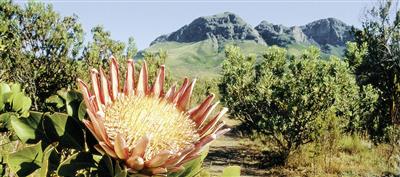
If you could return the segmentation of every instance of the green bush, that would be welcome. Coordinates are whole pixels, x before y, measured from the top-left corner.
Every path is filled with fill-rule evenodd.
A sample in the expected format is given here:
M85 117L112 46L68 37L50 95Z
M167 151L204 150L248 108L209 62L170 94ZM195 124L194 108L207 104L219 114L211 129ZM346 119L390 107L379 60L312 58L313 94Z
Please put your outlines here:
M252 130L256 133L270 136L280 148L285 158L292 152L304 144L312 142L321 137L322 131L327 131L330 125L334 125L338 130L355 131L360 128L360 115L367 114L360 108L362 95L354 77L349 70L347 63L335 57L326 60L320 59L320 51L315 48L307 49L301 57L295 57L287 56L285 48L270 47L260 61L256 62L255 57L246 57L235 47L228 47L226 51L226 59L223 64L222 71L223 76L219 85L223 102L231 109L231 114L241 120L246 129ZM362 102L366 105L373 104L370 102ZM371 101L368 99L363 99L362 101ZM338 121L333 124L332 120Z
M374 113L374 117L371 117L366 123L369 134L376 141L389 141L385 136L386 128L400 123L400 64L399 66L400 58L400 12L397 1L389 0L380 0L377 5L367 10L362 25L361 29L354 30L355 42L348 45L346 57L354 73L357 77L358 84L362 86L370 85L379 90L379 95Z

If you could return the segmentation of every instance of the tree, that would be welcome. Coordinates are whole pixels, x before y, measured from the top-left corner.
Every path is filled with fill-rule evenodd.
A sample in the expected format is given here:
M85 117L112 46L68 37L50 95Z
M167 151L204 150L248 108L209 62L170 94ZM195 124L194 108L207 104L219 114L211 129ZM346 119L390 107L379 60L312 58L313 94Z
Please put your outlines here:
M127 48L126 51L126 58L131 58L132 60L137 53L138 49L137 49L135 41L133 37L129 37L128 42Z
M80 72L79 77L84 80L89 80L89 69L94 68L107 68L109 65L109 60L112 55L121 63L120 67L122 73L126 71L125 64L127 61L127 59L132 59L136 55L137 51L136 45L133 37L129 37L127 45L121 41L115 40L111 38L111 33L105 30L103 26L97 26L91 29L92 37L92 42L90 42L85 46L80 59Z
M354 31L356 44L350 44L346 57L357 76L357 81L361 86L365 86L369 84L378 89L380 93L374 119L370 120L368 129L372 137L381 138L384 134L385 128L391 125L400 123L399 115L400 103L400 52L399 48L400 40L400 12L397 8L397 2L389 0L380 1L379 5L367 11L366 17L363 22L362 29Z
M43 109L45 98L56 93L59 89L73 86L77 75L77 65L73 60L77 58L82 46L83 40L83 31L81 25L77 22L78 18L74 16L61 17L58 13L53 10L52 6L37 2L28 2L23 8L9 1L0 1L0 21L1 25L0 32L0 39L2 46L0 52L1 59L0 64L0 69L3 73L1 76L4 81L21 83L33 101L33 106L35 110Z
M97 26L92 28L91 32L93 36L92 37L92 42L88 43L88 44L84 49L82 57L81 57L88 67L93 68L97 68L105 66L108 66L108 59L112 56L116 57L118 60L122 60L124 57L125 43L111 39L111 32L107 31L101 26ZM119 63L125 63L124 61Z

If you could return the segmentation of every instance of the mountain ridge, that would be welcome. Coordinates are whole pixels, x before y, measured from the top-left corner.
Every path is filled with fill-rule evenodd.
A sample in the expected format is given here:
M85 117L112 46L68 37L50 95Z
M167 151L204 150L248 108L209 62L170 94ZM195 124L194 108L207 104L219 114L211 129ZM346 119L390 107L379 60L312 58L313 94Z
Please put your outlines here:
M155 40L151 42L150 46L156 43L161 42L171 41L178 42L197 42L208 39L212 39L214 38L219 41L230 40L253 40L260 44L264 44L263 40L256 30L250 25L247 23L240 17L233 13L229 12L223 12L225 13L215 14L216 15L198 17L189 24L182 27L176 31L171 33L159 36Z
M330 46L345 47L346 42L353 40L353 38L350 33L351 26L336 18L326 18L313 21L304 25L288 27L280 24L273 24L263 20L256 26L254 28L237 15L231 12L225 12L208 16L198 17L190 23L171 33L162 35L151 42L150 46L162 42L179 42L186 43L204 41L202 40L211 39L215 40L220 44L232 40L250 40L262 45L277 45L283 47L293 44L311 45L315 45L321 48L325 52L330 53L324 50Z
M162 50L167 52L168 57L165 64L171 69L174 77L180 78L184 76L203 78L217 78L221 69L221 64L225 57L224 49L226 45L233 45L238 46L245 55L252 55L258 57L262 56L270 45L276 45L286 48L288 55L301 55L305 49L311 46L316 46L320 48L322 58L328 58L330 55L343 56L345 48L345 43L351 39L349 31L351 27L337 19L329 18L314 21L305 25L288 27L283 25L272 24L264 20L258 25L253 27L238 16L229 12L197 18L188 24L171 33L163 35L155 39L148 48L138 52L135 59L142 59L145 52L156 53Z

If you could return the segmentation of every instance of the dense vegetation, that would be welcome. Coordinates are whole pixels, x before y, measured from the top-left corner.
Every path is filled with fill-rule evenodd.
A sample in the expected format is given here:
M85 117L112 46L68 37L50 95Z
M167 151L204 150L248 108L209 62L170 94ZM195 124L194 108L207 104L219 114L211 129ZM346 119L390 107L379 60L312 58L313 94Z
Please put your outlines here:
M320 60L319 49L311 48L300 57L287 57L285 49L274 47L269 48L261 61L257 64L254 57L244 57L236 47L226 49L227 57L223 64L223 75L220 86L222 99L231 110L232 115L242 120L245 129L252 130L256 133L270 136L279 145L284 157L302 145L320 138L322 133L326 131L342 131L352 132L363 129L363 118L369 117L374 108L376 93L371 86L360 88L357 84L346 63L334 57L328 60Z
M150 79L157 75L157 68L168 61L169 55L181 56L201 52L209 58L199 60L205 65L195 66L194 73L204 72L207 77L199 78L198 85L193 92L192 104L198 103L200 99L212 92L217 94L224 106L230 108L230 118L241 120L241 125L237 128L246 137L253 137L265 147L269 147L278 154L277 159L268 159L278 165L307 164L311 156L323 155L326 163L326 156L332 157L343 152L347 155L369 160L372 156L384 154L386 159L369 163L365 162L366 166L377 165L373 169L384 166L383 170L390 170L399 165L393 154L399 152L400 79L400 12L395 7L394 1L384 1L369 11L361 29L352 31L356 41L347 43L346 55L340 58L336 56L327 57L314 47L307 48L300 54L292 55L291 50L272 46L255 47L250 43L232 43L224 48L225 56L219 74L208 72L218 70L220 61L212 60L221 57L202 51L196 51L190 46L182 46L178 43L174 43L165 51L161 45L138 55L148 63ZM112 161L109 157L99 155L94 148L94 139L80 121L86 116L81 94L75 90L77 77L89 81L90 68L109 67L109 58L113 55L123 64L138 53L133 37L126 44L111 38L111 34L100 25L91 29L92 41L86 44L83 39L83 30L77 16L62 17L48 5L31 1L23 7L8 1L0 1L0 128L2 145L0 149L1 175L15 175L24 176L34 172L41 175L84 176L107 174L124 176L128 172L116 161ZM185 171L188 175L191 171L198 172L204 155ZM202 46L202 50L213 47L206 42L192 44ZM175 84L175 78L167 78L165 88ZM167 70L167 75L182 76L182 71L171 72ZM136 72L144 60L137 60ZM182 63L173 63L171 68ZM367 141L368 148L361 143ZM120 65L122 72L127 69Z
M398 134L399 98L400 84L398 79L400 62L399 58L400 14L392 1L382 1L379 5L368 11L367 18L363 23L363 29L353 31L356 37L355 42L348 42L345 58L341 59L333 56L328 59L321 59L319 50L315 48L309 48L300 56L289 55L286 49L275 47L269 47L261 59L257 60L255 56L245 56L238 47L231 46L225 49L226 57L222 66L222 76L219 87L222 100L231 110L231 115L243 122L241 126L242 131L262 137L264 143L273 143L282 159L281 163L287 163L293 153L307 149L310 144L320 146L328 146L328 149L313 150L323 154L334 149L343 138L348 136L362 140L365 134L377 145L381 143L387 143L392 147L389 157L399 144Z

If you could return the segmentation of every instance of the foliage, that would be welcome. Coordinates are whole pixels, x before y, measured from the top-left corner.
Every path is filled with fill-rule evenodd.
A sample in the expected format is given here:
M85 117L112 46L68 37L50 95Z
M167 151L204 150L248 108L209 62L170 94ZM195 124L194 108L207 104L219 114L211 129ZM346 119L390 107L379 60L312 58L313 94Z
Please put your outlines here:
M108 66L108 60L111 56L115 56L118 59L122 59L123 54L125 46L126 45L122 42L111 39L111 32L107 31L101 26L97 26L92 28L91 32L93 36L92 37L93 42L89 42L87 46L85 46L82 57L84 61L86 66L90 68L97 68L101 67ZM120 63L125 63L124 61Z
M10 130L10 120L14 118L15 117L28 117L29 115L29 110L31 106L31 101L28 97L24 95L19 84L11 84L9 85L5 83L0 83L0 131L2 132L6 132Z
M21 83L23 87L33 101L33 106L35 110L44 109L44 99L53 94L59 89L73 86L76 76L77 64L70 59L76 59L82 46L83 40L83 31L81 26L77 21L77 16L72 16L62 17L54 11L51 5L46 5L42 3L32 2L28 2L25 7L21 7L8 1L0 1L0 19L2 28L0 29L1 43L5 44L0 52L0 70L4 71L1 76L1 80Z
M349 44L348 50L346 56L357 77L358 83L363 86L370 84L375 88L379 90L379 96L375 111L375 117L367 122L368 130L371 136L376 140L380 140L384 136L385 128L400 121L399 117L400 113L400 83L399 79L400 69L400 50L399 46L400 40L400 12L397 8L397 1L387 0L383 0L379 2L378 6L374 7L367 11L365 20L363 22L362 29L354 32L356 38L355 43Z
M289 158L288 166L285 168L289 170L279 170L280 174L276 176L299 176L303 175L308 176L394 176L398 174L398 160L393 156L388 162L391 147L389 145L385 144L374 145L368 138L355 134L353 135L342 135L336 142L334 146L338 147L332 150L327 147L321 146L322 141L320 142L314 142L304 146L295 154Z
M364 100L360 100L360 89L356 83L355 78L350 72L346 63L335 57L325 60L320 59L319 52L316 48L311 48L305 51L301 57L287 57L285 49L274 47L269 48L261 61L257 64L254 57L246 57L235 47L229 47L226 52L227 57L223 64L222 79L219 86L223 101L231 110L231 115L241 119L245 128L271 137L282 150L282 155L286 157L300 146L316 140L321 136L323 132L333 125L341 130L354 131L360 128L360 115L368 115L368 111L359 109L362 101L368 106L373 103L373 99L364 98Z
M132 58L136 55L137 51L134 38L129 38L127 44L111 39L111 33L107 31L101 26L97 26L92 29L93 40L85 46L83 42L83 31L77 16L71 16L63 17L52 9L52 5L31 1L23 5L19 5L9 1L0 1L0 126L2 138L8 136L0 154L0 176L128 176L128 170L119 162L99 153L94 147L95 139L82 123L86 116L86 110L80 93L75 91L75 81L77 77L85 79L89 77L87 71L92 68L103 68L108 66L108 60L112 55L121 60ZM149 66L149 75L153 78L158 72L158 68L165 62L168 55L166 51L160 50L156 53L148 52L143 55ZM185 164L185 170L175 174L175 176L197 176L202 169L201 165L208 151L203 151L202 156ZM172 81L167 79L166 86L171 85ZM6 84L2 81L17 83L15 84ZM3 151L6 144L10 149ZM126 71L123 67L121 72Z
M127 170L120 162L100 154L93 148L95 141L91 134L82 123L80 119L85 117L86 112L81 103L82 99L81 94L74 91L60 90L57 95L53 95L47 99L47 104L52 104L55 110L61 110L68 113L52 112L44 112L46 113L32 111L25 117L11 117L9 129L15 132L17 139L11 141L19 141L24 145L12 153L6 152L2 152L1 157L5 157L3 164L7 170L7 174L16 174L20 176L36 175L43 176L55 175L62 176L75 176L79 175L90 176L120 176L125 177L128 175ZM200 157L184 164L186 170L170 175L175 176L194 176L200 172L202 163L207 154L208 150L205 150ZM1 90L7 90L6 84L1 84ZM8 91L1 95L10 95L15 92ZM19 91L15 93L21 93L16 84L11 90L15 89ZM25 105L27 109L31 105Z
M137 51L134 38L129 38L127 46L122 42L111 39L111 34L101 26L97 26L92 29L93 40L86 45L83 42L83 30L77 16L69 16L63 17L53 10L53 5L30 1L23 6L23 7L10 1L0 1L0 55L2 59L0 61L0 81L20 83L26 92L32 100L34 110L41 111L48 111L44 100L63 88L67 89L71 89L75 87L75 81L78 76L86 80L89 78L87 71L92 68L95 68L108 66L108 60L112 55L121 60L133 57Z

